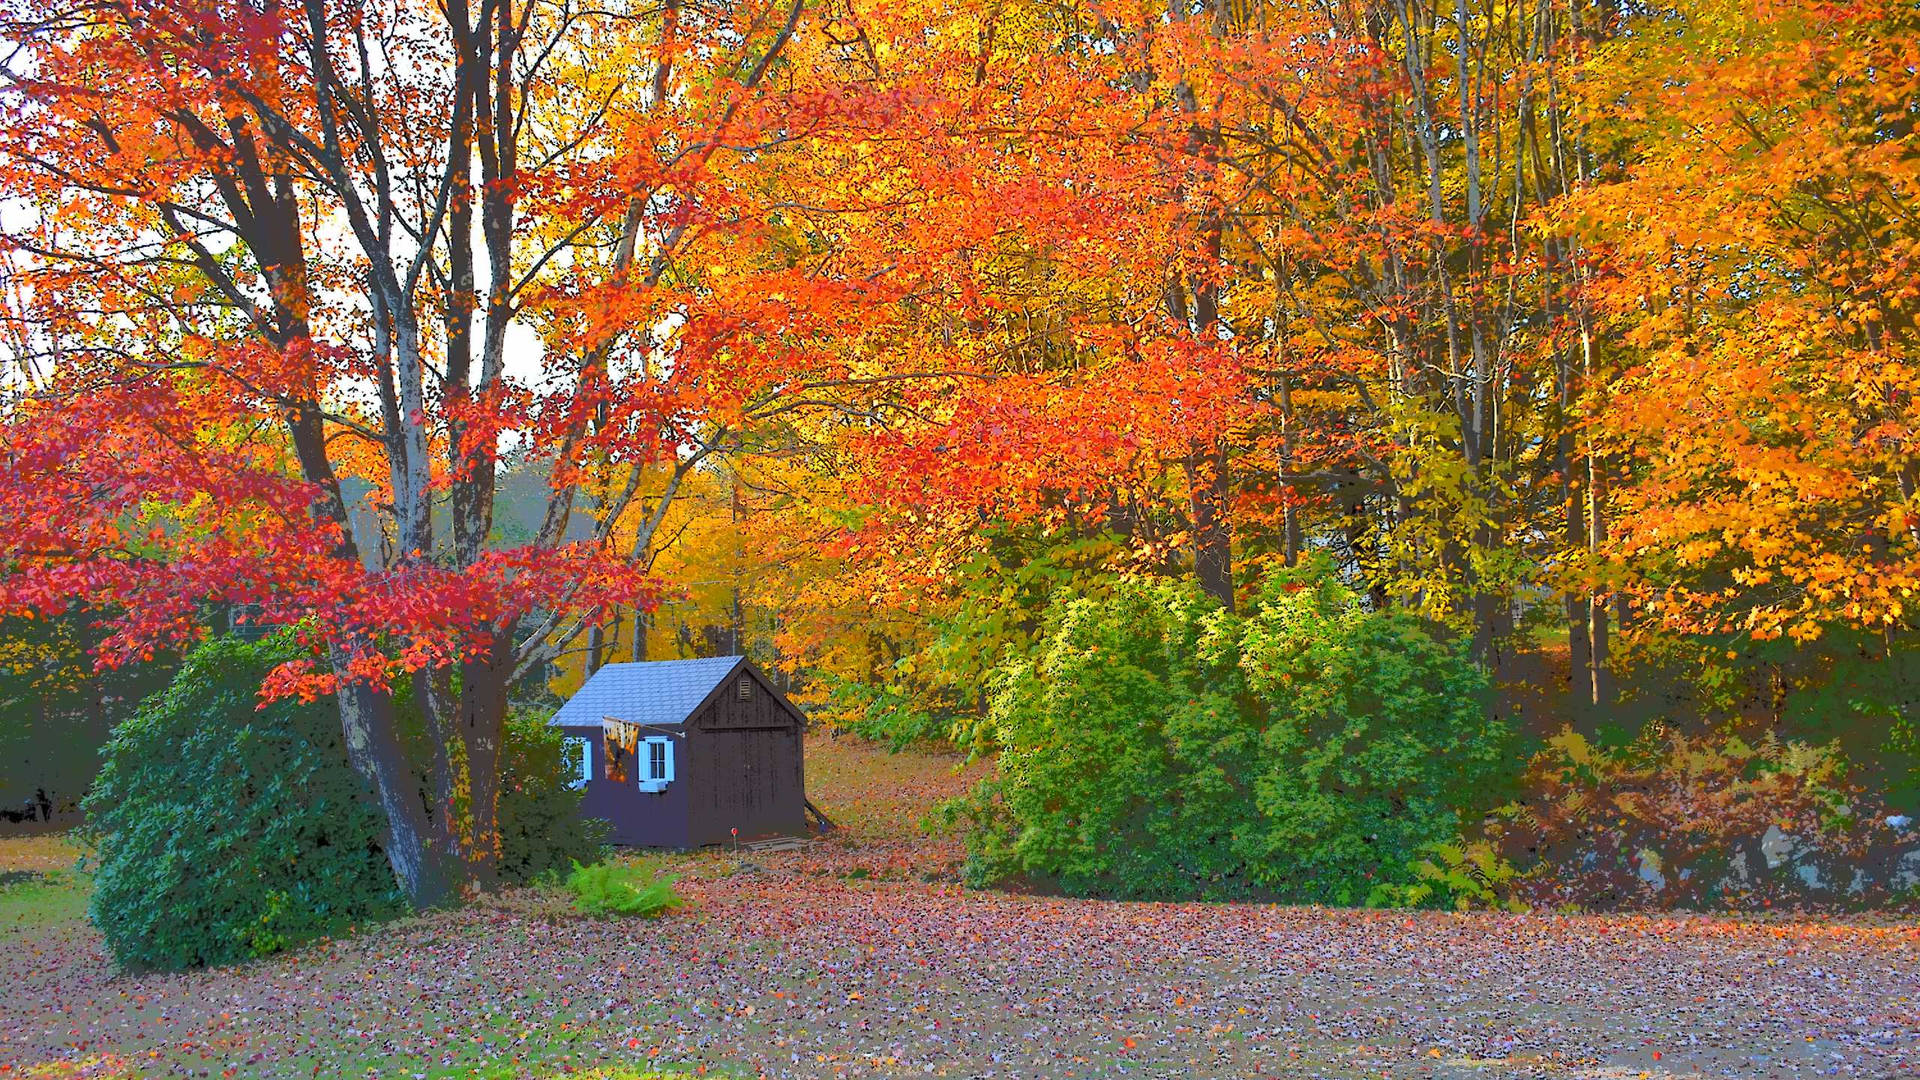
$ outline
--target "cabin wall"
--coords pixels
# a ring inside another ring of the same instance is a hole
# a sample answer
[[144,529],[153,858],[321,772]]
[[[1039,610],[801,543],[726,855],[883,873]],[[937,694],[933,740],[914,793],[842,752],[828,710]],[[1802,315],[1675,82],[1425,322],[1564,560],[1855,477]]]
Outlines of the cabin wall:
[[734,676],[689,722],[690,741],[699,745],[687,825],[693,844],[728,843],[736,837],[746,839],[775,834],[805,834],[802,720],[787,708],[764,681],[752,674],[755,692],[749,701],[738,700]]
[[685,849],[695,846],[689,831],[691,777],[699,756],[688,738],[675,738],[675,780],[660,792],[641,792],[631,770],[626,783],[615,783],[607,779],[603,733],[597,728],[561,727],[564,736],[589,738],[593,744],[593,772],[581,804],[582,815],[607,820],[612,828],[609,838],[615,844]]

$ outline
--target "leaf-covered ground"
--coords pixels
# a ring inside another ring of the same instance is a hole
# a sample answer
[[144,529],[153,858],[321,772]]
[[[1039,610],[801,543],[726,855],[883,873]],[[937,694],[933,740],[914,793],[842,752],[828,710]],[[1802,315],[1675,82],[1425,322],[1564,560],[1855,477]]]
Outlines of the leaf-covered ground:
[[1920,928],[1895,923],[1417,914],[1233,905],[1136,905],[964,892],[945,877],[956,850],[949,841],[914,840],[913,823],[932,801],[965,785],[944,759],[888,756],[851,743],[809,744],[813,797],[846,826],[842,839],[807,852],[745,858],[725,853],[677,859],[693,909],[658,922],[584,920],[558,896],[528,889],[467,910],[406,920],[249,966],[183,975],[117,976],[72,902],[85,879],[47,873],[46,851],[0,841],[0,871],[16,872],[0,897],[0,985],[5,987],[0,1076],[552,1076],[613,1067],[625,1078],[650,1068],[735,1076],[1170,1077],[1862,1077],[1890,1080],[1920,1076]]

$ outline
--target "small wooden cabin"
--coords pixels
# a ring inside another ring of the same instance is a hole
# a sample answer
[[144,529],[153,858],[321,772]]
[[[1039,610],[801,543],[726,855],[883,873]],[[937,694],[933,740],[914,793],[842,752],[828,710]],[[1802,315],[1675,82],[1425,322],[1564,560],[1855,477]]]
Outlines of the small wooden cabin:
[[682,849],[776,835],[798,835],[806,833],[803,755],[804,716],[743,657],[728,657],[607,664],[596,671],[548,723],[562,730],[584,794],[582,813],[611,822],[613,843]]

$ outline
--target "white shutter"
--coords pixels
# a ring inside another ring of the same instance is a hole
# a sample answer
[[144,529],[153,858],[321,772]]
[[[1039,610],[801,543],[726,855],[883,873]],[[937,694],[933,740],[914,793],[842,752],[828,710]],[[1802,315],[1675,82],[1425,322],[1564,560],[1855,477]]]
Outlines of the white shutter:
[[564,744],[567,749],[570,763],[574,765],[574,774],[568,786],[576,790],[583,787],[592,780],[591,740],[583,738],[569,737],[564,740]]
[[[674,778],[674,746],[671,737],[649,737],[641,741],[638,749],[640,760],[636,771],[640,790],[648,792],[663,791]],[[656,746],[659,757],[656,761]]]

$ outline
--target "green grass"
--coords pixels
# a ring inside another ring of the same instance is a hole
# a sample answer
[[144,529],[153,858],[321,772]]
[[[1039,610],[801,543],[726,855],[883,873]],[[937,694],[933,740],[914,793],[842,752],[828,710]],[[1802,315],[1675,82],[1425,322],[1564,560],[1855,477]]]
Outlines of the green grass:
[[53,870],[12,870],[0,872],[0,928],[20,926],[36,926],[64,921],[85,919],[92,876],[71,871]]
[[[498,1008],[470,1016],[448,1001],[408,1012],[425,1029],[450,1033],[465,1028],[466,1038],[450,1038],[426,1054],[411,1050],[402,1064],[391,1053],[368,1053],[358,1046],[342,1054],[342,1046],[321,1044],[312,1055],[288,1063],[286,1073],[402,1080],[572,1080],[687,1080],[692,1077],[731,1080],[748,1075],[721,1064],[645,1061],[645,1050],[621,1043],[603,1023],[588,1024],[552,1011],[535,1024],[513,1019],[550,1007],[539,994],[526,993]],[[626,1021],[665,1018],[666,1008],[648,1003],[623,1014]],[[635,1060],[636,1064],[619,1064],[621,1058]]]

